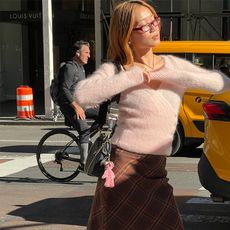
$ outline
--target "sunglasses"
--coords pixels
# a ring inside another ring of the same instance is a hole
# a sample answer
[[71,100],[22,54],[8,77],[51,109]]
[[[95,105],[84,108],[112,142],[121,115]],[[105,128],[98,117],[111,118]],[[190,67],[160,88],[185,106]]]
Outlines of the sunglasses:
[[157,26],[158,27],[160,25],[161,21],[160,17],[156,17],[152,22],[147,24],[140,27],[133,28],[134,31],[141,31],[145,33],[146,32],[150,31],[152,28],[153,32]]

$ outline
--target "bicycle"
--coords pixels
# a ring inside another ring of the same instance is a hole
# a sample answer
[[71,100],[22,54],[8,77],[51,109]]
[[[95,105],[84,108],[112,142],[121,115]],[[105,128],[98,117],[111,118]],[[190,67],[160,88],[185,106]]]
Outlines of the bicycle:
[[[67,128],[63,128],[50,131],[43,136],[39,142],[36,153],[36,157],[39,168],[44,175],[48,178],[53,181],[60,182],[66,182],[70,181],[76,177],[80,172],[78,169],[80,162],[80,144],[79,137],[74,134],[71,130]],[[111,144],[110,139],[113,133],[116,121],[117,116],[111,113],[108,117],[106,125],[100,126],[93,128],[90,134],[90,142],[89,153],[92,151],[103,151],[103,154],[109,154],[111,149]]]

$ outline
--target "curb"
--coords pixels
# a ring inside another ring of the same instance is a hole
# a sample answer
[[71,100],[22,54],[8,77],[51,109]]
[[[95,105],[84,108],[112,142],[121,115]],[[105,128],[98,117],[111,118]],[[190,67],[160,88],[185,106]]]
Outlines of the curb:
[[64,125],[64,119],[61,119],[56,121],[42,117],[38,117],[31,119],[24,119],[13,117],[0,117],[0,125],[29,125],[33,126],[34,125],[50,125],[57,126]]
[[[56,121],[42,117],[37,117],[33,119],[21,119],[13,117],[0,117],[0,125],[10,125],[15,126],[19,125],[26,126],[37,126],[41,125],[41,126],[45,125],[50,126],[66,126],[64,122],[64,119],[61,119],[61,118]],[[87,122],[89,125],[92,124],[93,120],[88,119]]]

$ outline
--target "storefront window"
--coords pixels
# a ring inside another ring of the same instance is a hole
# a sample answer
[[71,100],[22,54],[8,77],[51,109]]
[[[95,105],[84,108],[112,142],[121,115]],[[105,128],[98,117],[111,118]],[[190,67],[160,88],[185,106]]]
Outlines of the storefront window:
[[[44,85],[43,84],[44,77],[43,72],[43,49],[41,49],[43,43],[42,32],[42,7],[41,0],[11,0],[13,1],[5,0],[0,0],[0,29],[1,33],[0,40],[0,112],[1,116],[5,112],[12,116],[16,114],[16,88],[23,84],[32,87],[35,104],[38,100],[41,105]],[[12,105],[8,111],[5,106],[8,108],[8,104]],[[34,107],[39,108],[38,103]]]
[[223,36],[223,40],[230,40],[230,15],[229,17],[230,13],[230,0],[224,0],[223,3],[223,20],[222,18],[223,23],[223,27],[222,32]]
[[94,25],[94,1],[90,0],[52,0],[53,16],[53,30],[54,52],[54,68],[56,72],[61,62],[65,62],[72,59],[71,54],[71,47],[76,40],[85,40],[90,42],[91,46],[91,59],[89,60],[89,64],[85,66],[86,72],[88,73],[92,72],[95,68],[94,51],[95,32]]

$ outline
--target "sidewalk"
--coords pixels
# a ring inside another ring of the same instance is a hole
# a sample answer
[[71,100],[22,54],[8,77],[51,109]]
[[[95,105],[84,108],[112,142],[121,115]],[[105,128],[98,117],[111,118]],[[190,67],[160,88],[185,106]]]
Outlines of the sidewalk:
[[[47,125],[60,126],[64,125],[64,119],[61,113],[57,112],[58,119],[57,120],[53,120],[50,118],[45,117],[44,112],[43,110],[42,112],[42,106],[38,104],[36,107],[37,107],[35,111],[35,119],[25,119],[17,118],[17,112],[15,107],[16,103],[15,101],[9,101],[0,103],[0,125],[31,125],[29,126],[36,125]],[[111,112],[115,114],[117,113],[117,105],[116,103],[112,103],[110,109]],[[89,124],[93,121],[89,119]]]
[[53,126],[58,125],[56,126],[64,125],[64,119],[59,119],[56,121],[46,118],[44,117],[46,116],[37,116],[33,119],[23,119],[15,117],[0,117],[0,125],[55,125]]
[[[24,125],[33,126],[45,125],[50,126],[65,126],[64,119],[65,118],[59,118],[55,121],[51,119],[44,117],[46,116],[41,115],[39,116],[37,116],[33,119],[24,119],[13,117],[0,117],[0,125],[21,125],[26,126]],[[89,119],[87,120],[88,124],[92,124],[93,120]]]
[[[35,117],[34,119],[24,118],[26,119],[18,118],[17,117],[17,112],[16,101],[14,100],[10,100],[8,101],[4,101],[0,102],[0,125],[55,125],[64,125],[64,119],[60,116],[57,121],[55,121],[50,118],[45,117],[45,115],[43,109],[44,105],[41,103],[35,103]],[[59,115],[58,113],[57,111],[57,115]]]

